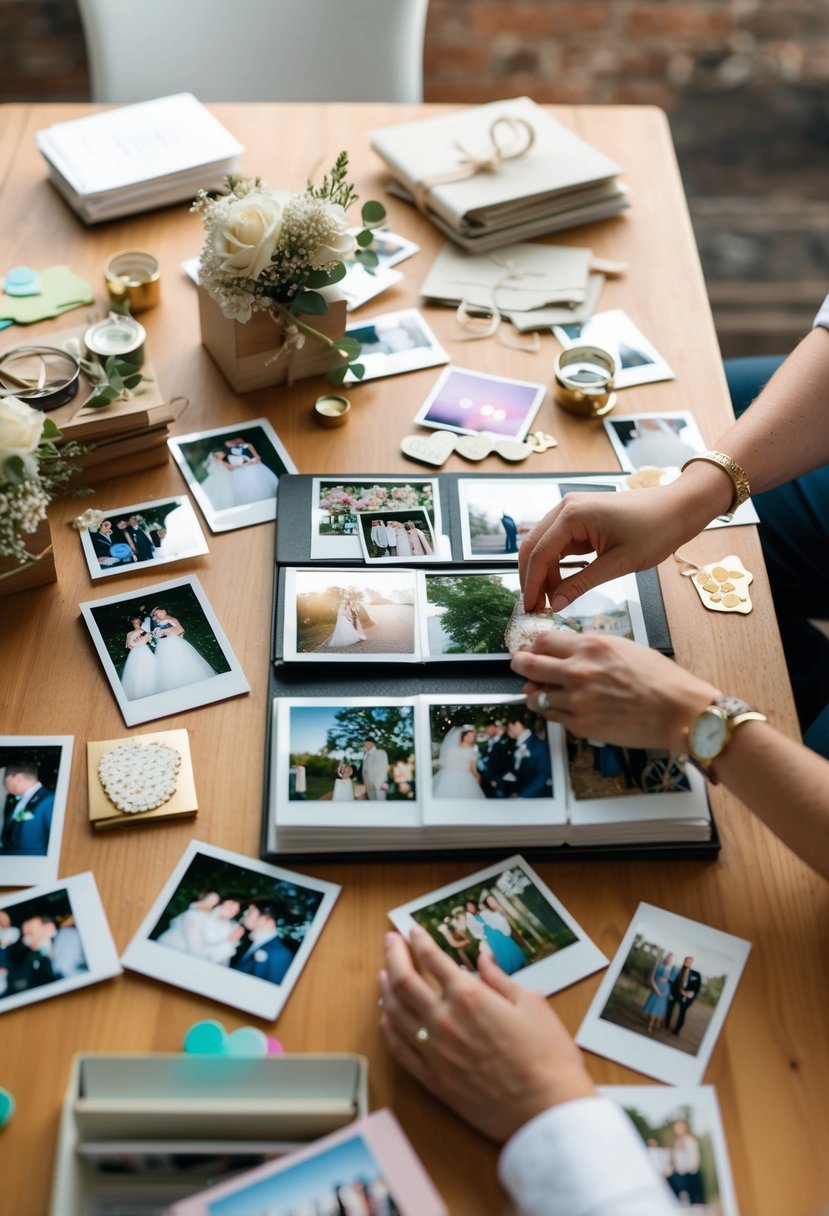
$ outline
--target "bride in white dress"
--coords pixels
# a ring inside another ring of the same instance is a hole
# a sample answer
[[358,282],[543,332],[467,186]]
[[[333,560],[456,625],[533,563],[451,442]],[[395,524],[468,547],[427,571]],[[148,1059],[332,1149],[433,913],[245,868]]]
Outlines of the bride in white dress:
[[433,779],[433,797],[438,798],[461,799],[484,799],[485,795],[480,785],[477,767],[478,751],[475,742],[477,732],[471,724],[450,729],[442,742],[439,757],[439,770]]
[[235,505],[234,495],[233,472],[224,451],[219,449],[210,454],[205,463],[207,475],[201,484],[201,488],[216,511],[229,509]]
[[130,631],[126,636],[125,645],[128,653],[121,675],[121,683],[125,697],[130,701],[153,695],[156,691],[156,666],[155,659],[149,645],[151,634],[143,629],[141,617],[132,615],[129,619]]
[[341,602],[338,611],[336,625],[333,632],[323,644],[327,648],[352,646],[365,639],[365,633],[359,625],[359,618],[356,627],[353,620],[354,614],[349,600]]
[[340,762],[336,771],[336,775],[332,797],[332,801],[354,801],[354,791],[352,779],[353,775],[353,767],[345,762]]
[[403,557],[408,557],[412,555],[412,549],[410,543],[410,537],[401,523],[395,520],[393,523],[394,532],[397,542],[396,553],[398,558]]
[[413,521],[409,521],[405,526],[404,530],[412,556],[423,556],[432,555],[433,551],[431,546],[425,534],[421,529],[417,528]]
[[183,636],[185,630],[179,621],[167,613],[166,609],[158,607],[152,610],[153,634],[156,640],[156,692],[164,692],[204,680],[217,674],[213,668]]
[[232,488],[235,505],[245,505],[276,497],[278,482],[278,478],[263,462],[253,445],[241,438],[226,441],[227,462],[232,471]]
[[203,896],[190,904],[186,910],[172,919],[169,926],[158,938],[158,943],[206,961],[228,966],[236,952],[238,943],[244,932],[243,928],[235,919],[242,911],[238,900],[224,899],[216,892],[208,892]]

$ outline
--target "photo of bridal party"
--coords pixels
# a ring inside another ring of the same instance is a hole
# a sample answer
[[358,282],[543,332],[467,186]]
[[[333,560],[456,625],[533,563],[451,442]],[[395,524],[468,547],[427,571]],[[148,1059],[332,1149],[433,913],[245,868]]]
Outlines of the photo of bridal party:
[[362,557],[358,528],[358,514],[366,512],[382,512],[424,508],[434,533],[438,531],[438,518],[436,514],[438,503],[437,483],[431,478],[400,479],[379,481],[370,480],[345,482],[321,479],[315,483],[314,521],[312,531],[311,557]]
[[369,562],[403,562],[434,560],[438,557],[436,541],[427,512],[423,507],[391,512],[359,512],[358,517],[359,534],[365,560]]
[[170,449],[213,531],[223,531],[275,518],[278,481],[282,473],[296,471],[296,467],[267,420],[261,419],[238,428],[219,428],[177,437],[169,441]]
[[83,513],[76,521],[91,577],[98,578],[132,569],[155,566],[207,553],[208,547],[189,498],[184,495],[175,498],[104,511],[92,510]]
[[403,800],[409,802],[416,798],[414,723],[413,707],[404,705],[372,706],[359,705],[335,706],[321,704],[290,707],[290,763],[292,778],[289,790],[290,801],[326,801],[350,803],[357,800],[376,802]]
[[551,798],[553,794],[552,762],[546,721],[522,704],[434,705],[430,707],[432,778],[432,795],[434,799],[457,799],[462,800]]
[[[405,571],[327,571],[296,570],[291,589],[286,579],[286,623],[285,658],[291,657],[292,643],[287,625],[294,624],[296,654],[304,657],[315,655],[326,657],[340,655],[358,658],[369,656],[415,655],[415,574]],[[295,595],[295,608],[291,614],[291,595]]]
[[68,890],[64,887],[23,901],[0,912],[0,1000],[88,972],[88,966],[80,934],[76,925]]

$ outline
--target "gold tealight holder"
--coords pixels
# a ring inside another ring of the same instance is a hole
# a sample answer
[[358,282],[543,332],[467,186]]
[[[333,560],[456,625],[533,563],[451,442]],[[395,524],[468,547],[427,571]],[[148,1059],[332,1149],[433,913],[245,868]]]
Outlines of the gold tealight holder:
[[115,306],[120,305],[126,297],[133,314],[152,308],[159,303],[160,293],[160,265],[153,255],[140,251],[123,251],[111,256],[105,267],[105,278],[110,298]]
[[350,402],[345,396],[329,395],[320,396],[314,404],[315,420],[319,425],[330,428],[339,427],[347,422],[351,407]]
[[580,345],[561,352],[557,358],[555,366],[554,399],[559,406],[568,412],[584,417],[594,418],[604,416],[614,408],[617,396],[613,390],[616,365],[614,358],[609,352],[592,345]]

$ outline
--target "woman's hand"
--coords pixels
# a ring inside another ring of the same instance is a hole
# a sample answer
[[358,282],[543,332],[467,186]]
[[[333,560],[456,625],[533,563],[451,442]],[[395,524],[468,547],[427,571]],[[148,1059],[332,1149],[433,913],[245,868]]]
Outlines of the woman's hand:
[[[424,929],[415,926],[411,933],[411,952],[401,935],[388,933],[385,944],[386,968],[378,975],[383,1004],[380,1026],[393,1057],[432,1093],[483,1134],[501,1144],[535,1115],[560,1103],[594,1094],[595,1090],[577,1047],[543,996],[522,987],[507,977],[486,952],[479,957],[480,979],[461,968],[442,952]],[[413,958],[434,983],[430,983],[415,969]],[[416,1034],[425,1026],[429,1038],[421,1043]]]
[[[722,694],[716,687],[690,673],[657,652],[625,639],[557,631],[538,635],[531,651],[521,650],[511,656],[512,669],[529,680],[524,689],[531,707],[551,721],[559,722],[578,737],[631,747],[663,747],[675,753],[687,750],[687,729],[694,716]],[[542,710],[538,695],[543,692],[544,698]]]
[[[652,567],[667,557],[677,546],[703,528],[715,514],[703,500],[702,509],[690,498],[682,478],[668,486],[621,493],[569,493],[536,525],[522,543],[519,552],[519,567],[526,611],[542,611],[548,598],[553,611],[558,611],[589,590],[613,578]],[[558,564],[564,557],[596,551],[596,560],[563,580]]]

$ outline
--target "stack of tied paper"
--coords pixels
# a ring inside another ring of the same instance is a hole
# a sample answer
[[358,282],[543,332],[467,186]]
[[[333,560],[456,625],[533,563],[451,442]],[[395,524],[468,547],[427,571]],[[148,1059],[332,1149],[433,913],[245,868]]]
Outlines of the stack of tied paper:
[[612,216],[628,206],[626,191],[615,179],[622,167],[552,118],[527,97],[498,102],[420,122],[402,124],[374,131],[370,144],[395,174],[392,189],[415,202],[443,233],[469,251],[491,250],[530,237]]
[[129,106],[54,125],[36,134],[37,144],[48,165],[50,179],[76,213],[90,224],[192,198],[199,189],[218,188],[227,174],[238,170],[238,156],[244,149],[193,95],[185,93]]
[[438,254],[422,287],[422,295],[427,300],[448,305],[462,305],[470,312],[497,313],[510,320],[520,332],[584,322],[595,312],[604,282],[603,274],[591,273],[592,253],[590,249],[563,247],[526,242],[507,246],[488,253],[469,254],[447,245]]

